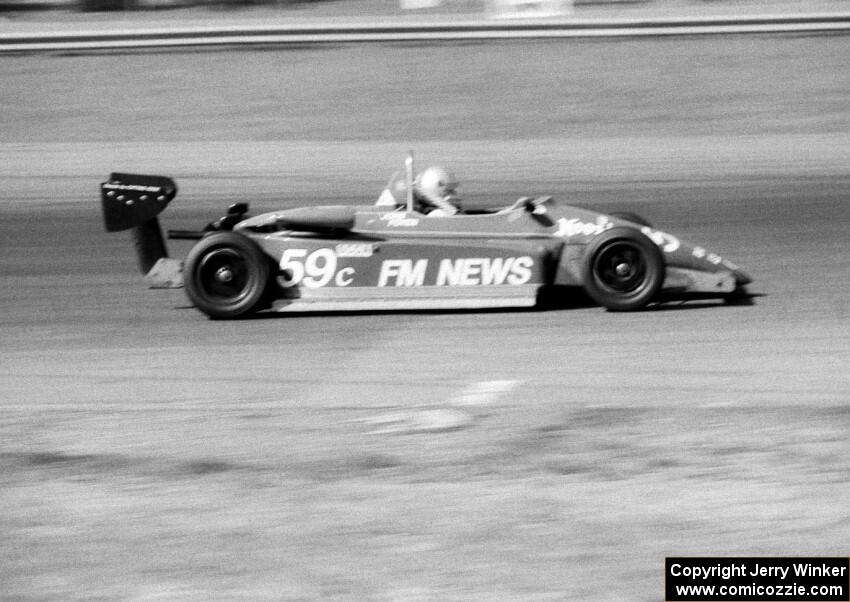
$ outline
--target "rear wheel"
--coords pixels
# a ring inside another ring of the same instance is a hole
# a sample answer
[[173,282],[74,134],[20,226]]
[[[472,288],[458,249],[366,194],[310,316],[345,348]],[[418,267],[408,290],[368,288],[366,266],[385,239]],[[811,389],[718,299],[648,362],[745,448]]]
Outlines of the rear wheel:
[[644,307],[656,296],[662,285],[665,275],[664,261],[660,249],[647,237],[634,229],[623,227],[616,227],[606,231],[591,241],[585,253],[583,269],[583,279],[585,290],[594,301],[611,310],[620,311],[636,310]]
[[184,269],[184,279],[187,295],[198,309],[215,319],[231,319],[245,316],[255,311],[265,298],[270,272],[268,260],[255,243],[241,234],[226,231],[212,234],[203,238],[192,248],[187,257]]

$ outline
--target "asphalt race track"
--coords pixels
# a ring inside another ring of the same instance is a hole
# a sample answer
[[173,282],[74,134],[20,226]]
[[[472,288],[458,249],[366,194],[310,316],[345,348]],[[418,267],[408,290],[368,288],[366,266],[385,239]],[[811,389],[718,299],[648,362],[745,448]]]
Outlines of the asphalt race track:
[[[743,37],[649,41],[345,47],[317,50],[5,58],[0,63],[0,257],[0,591],[10,599],[458,599],[661,600],[664,556],[844,556],[850,539],[850,410],[850,265],[847,252],[850,188],[850,82],[847,37]],[[126,234],[103,233],[96,188],[112,169],[173,174],[182,190],[164,218],[167,228],[192,228],[207,222],[235,200],[250,200],[255,209],[372,200],[411,146],[423,162],[447,162],[462,180],[461,192],[476,203],[507,202],[524,193],[553,194],[580,204],[639,212],[661,227],[729,257],[753,275],[752,304],[692,303],[617,315],[575,299],[554,310],[324,315],[213,322],[189,306],[182,291],[145,290]]]

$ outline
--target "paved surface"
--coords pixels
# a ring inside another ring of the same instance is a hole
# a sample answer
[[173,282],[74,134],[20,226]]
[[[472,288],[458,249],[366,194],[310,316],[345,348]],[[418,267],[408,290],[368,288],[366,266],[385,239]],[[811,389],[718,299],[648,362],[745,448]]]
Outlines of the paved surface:
[[[848,266],[844,245],[850,178],[727,180],[694,188],[659,184],[619,193],[592,193],[602,205],[639,211],[677,233],[710,244],[755,275],[756,305],[740,307],[706,304],[619,315],[580,305],[558,311],[310,316],[213,323],[188,306],[182,291],[145,291],[138,280],[127,236],[102,233],[94,202],[81,199],[4,211],[0,383],[0,528],[4,534],[0,578],[8,595],[46,599],[374,599],[660,599],[663,559],[667,555],[844,555],[850,531],[844,518],[848,469],[847,363],[850,356]],[[210,211],[175,209],[168,224],[179,228],[204,223]],[[540,184],[553,190],[559,179],[547,174]],[[235,191],[242,182],[224,179],[221,187]]]

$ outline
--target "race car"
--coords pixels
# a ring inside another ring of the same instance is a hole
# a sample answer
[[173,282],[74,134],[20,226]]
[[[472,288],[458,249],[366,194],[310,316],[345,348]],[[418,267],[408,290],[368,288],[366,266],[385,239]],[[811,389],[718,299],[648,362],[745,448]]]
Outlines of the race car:
[[432,214],[417,201],[413,157],[407,156],[402,181],[393,177],[376,204],[302,207],[249,216],[247,203],[231,204],[227,214],[196,231],[168,231],[168,238],[197,240],[183,262],[169,258],[157,216],[177,194],[177,186],[170,177],[115,173],[100,188],[106,231],[132,230],[142,270],[153,287],[184,287],[189,300],[212,319],[237,319],[259,312],[294,312],[464,309],[536,306],[547,292],[581,289],[596,303],[612,311],[632,311],[672,299],[711,298],[741,299],[751,279],[738,266],[701,246],[689,244],[632,213],[602,213],[562,203],[549,196],[521,198],[507,206]]

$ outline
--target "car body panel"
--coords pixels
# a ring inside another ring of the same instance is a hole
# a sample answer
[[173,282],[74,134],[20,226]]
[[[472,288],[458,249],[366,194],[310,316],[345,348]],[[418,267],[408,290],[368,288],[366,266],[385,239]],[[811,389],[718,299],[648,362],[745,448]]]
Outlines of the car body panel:
[[[523,206],[484,213],[432,217],[402,208],[394,210],[371,206],[298,208],[298,223],[309,224],[313,210],[316,232],[285,230],[255,238],[269,256],[286,263],[295,253],[306,260],[317,253],[314,264],[324,266],[324,262],[333,261],[339,275],[331,275],[328,281],[309,277],[295,283],[281,276],[282,289],[310,289],[299,294],[286,290],[285,298],[322,299],[326,294],[316,289],[346,288],[352,297],[363,299],[363,307],[385,297],[380,293],[364,293],[363,287],[410,289],[393,293],[393,306],[404,305],[398,300],[406,295],[417,308],[422,298],[437,299],[451,298],[460,287],[478,287],[483,304],[503,297],[506,305],[525,304],[545,285],[581,286],[585,247],[596,236],[619,225],[634,228],[655,242],[664,254],[667,272],[663,288],[668,292],[730,293],[747,277],[738,267],[700,246],[688,243],[667,232],[584,208],[566,205],[545,197],[532,211]],[[292,210],[263,214],[236,224],[235,230],[251,235],[251,230],[292,224]],[[339,222],[353,225],[334,239],[323,234],[335,211]],[[475,292],[458,293],[458,306],[468,307],[474,302]],[[523,295],[499,293],[511,287],[530,289]],[[342,300],[346,295],[344,291],[327,292],[327,296]],[[429,286],[427,293],[411,290]]]
[[500,235],[472,230],[453,236],[443,228],[407,230],[401,236],[387,230],[391,228],[409,228],[393,220],[410,222],[429,219],[419,214],[398,213],[391,220],[378,213],[366,211],[357,214],[358,222],[363,224],[342,236],[288,231],[257,235],[237,226],[236,230],[248,234],[279,267],[276,282],[280,290],[273,308],[278,311],[291,311],[353,309],[401,309],[460,308],[534,305],[539,289],[549,282],[552,262],[563,243],[543,237],[527,239],[515,231]]

